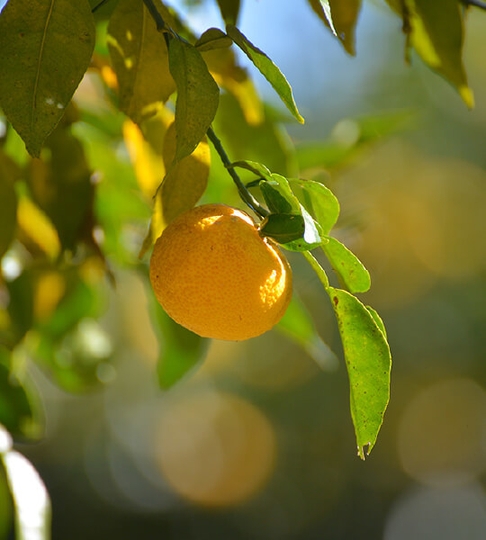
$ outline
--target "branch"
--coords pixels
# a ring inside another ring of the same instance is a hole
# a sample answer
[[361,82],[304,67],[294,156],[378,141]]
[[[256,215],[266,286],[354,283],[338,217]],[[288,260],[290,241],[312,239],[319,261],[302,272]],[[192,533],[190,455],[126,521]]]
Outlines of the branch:
[[222,162],[225,166],[237,187],[240,196],[249,207],[261,218],[263,218],[269,215],[268,210],[262,206],[259,203],[248,190],[235,170],[224,149],[221,142],[211,127],[209,127],[207,131],[207,136],[211,141]]
[[92,8],[91,12],[94,13],[109,1],[110,0],[101,0],[99,3]]
[[467,7],[472,6],[486,11],[486,2],[485,2],[481,0],[460,0],[462,4],[463,4]]
[[163,19],[161,15],[155,6],[153,0],[143,0],[143,1],[149,12],[151,16],[154,20],[159,31],[171,32],[171,29],[167,25]]
[[[211,141],[222,162],[233,180],[243,201],[262,219],[269,214],[268,210],[261,205],[249,191],[235,170],[224,149],[220,140],[210,126],[207,131],[207,136]],[[179,37],[166,23],[156,7],[153,0],[143,0],[144,3],[155,23],[158,31],[163,32],[166,40],[167,45],[170,38]]]

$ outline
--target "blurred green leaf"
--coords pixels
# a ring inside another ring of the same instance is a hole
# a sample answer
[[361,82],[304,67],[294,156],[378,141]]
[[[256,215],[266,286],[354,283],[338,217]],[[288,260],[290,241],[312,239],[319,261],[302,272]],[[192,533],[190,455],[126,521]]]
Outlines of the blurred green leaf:
[[224,32],[217,28],[208,28],[200,37],[195,44],[195,47],[201,52],[217,49],[224,48],[231,46],[233,42]]
[[332,192],[326,186],[321,183],[309,180],[295,179],[290,178],[289,182],[292,189],[293,193],[297,195],[306,208],[314,217],[321,228],[323,235],[327,235],[335,224],[339,216],[340,210],[340,206],[338,200]]
[[0,456],[5,468],[15,510],[15,540],[51,540],[51,505],[49,496],[44,484],[38,473],[30,462],[23,455],[16,451],[11,450]]
[[35,410],[34,399],[37,401],[32,395],[34,389],[26,387],[12,372],[8,365],[12,363],[9,358],[11,353],[4,348],[0,346],[0,422],[13,436],[25,439],[38,439],[41,435],[43,428],[41,424],[38,411]]
[[312,8],[319,17],[330,29],[335,36],[341,41],[346,51],[354,56],[355,52],[355,29],[361,6],[361,0],[308,0]]
[[119,87],[119,107],[124,112],[135,122],[139,124],[148,117],[154,114],[177,88],[170,72],[166,42],[162,33],[158,32],[156,26],[143,2],[134,2],[130,0],[120,0],[109,20],[107,41],[114,70],[117,76]]
[[[232,161],[249,160],[259,163],[265,163],[266,168],[270,170],[286,176],[291,176],[297,173],[293,147],[281,126],[271,119],[269,114],[265,114],[265,118],[263,122],[256,124],[249,124],[238,101],[232,94],[226,92],[221,95],[219,108],[213,126],[215,131],[218,135]],[[228,175],[225,171],[225,180]]]
[[410,111],[395,111],[393,112],[354,118],[343,119],[336,124],[331,135],[328,140],[301,143],[296,145],[296,155],[300,169],[304,171],[315,168],[321,168],[330,169],[344,165],[353,159],[359,156],[361,152],[372,144],[404,129],[411,123],[412,115]]
[[72,393],[82,393],[93,390],[100,386],[111,382],[117,373],[111,362],[113,348],[110,338],[94,319],[81,319],[72,330],[56,340],[50,335],[46,333],[39,333],[37,342],[33,347],[33,352],[38,363],[46,370],[57,385],[66,391]]
[[19,343],[28,331],[32,328],[34,321],[34,314],[33,310],[34,302],[34,288],[33,277],[31,273],[24,271],[15,279],[6,283],[9,300],[7,308],[10,321],[9,327],[1,336],[1,343],[9,348],[12,348]]
[[371,278],[368,271],[357,257],[349,249],[336,239],[332,237],[328,237],[328,242],[321,246],[326,255],[332,267],[338,276],[342,287],[352,293],[363,293],[369,290],[371,283]]
[[59,122],[72,96],[89,65],[95,42],[95,24],[88,0],[73,1],[69,0],[10,0],[0,14],[0,105],[8,119],[24,141],[29,152],[34,156],[39,156],[43,143]]
[[90,231],[94,225],[92,207],[94,196],[94,187],[91,181],[91,171],[86,159],[83,146],[79,140],[72,134],[69,127],[59,126],[45,142],[50,151],[49,157],[44,161],[33,159],[30,165],[27,181],[34,201],[50,218],[55,226],[64,249],[74,250],[81,239],[86,240],[90,238]]
[[[109,337],[94,319],[100,313],[100,292],[88,285],[80,275],[80,270],[72,268],[62,273],[53,271],[39,275],[36,280],[35,309],[36,318],[34,327],[36,331],[29,341],[31,352],[34,359],[51,377],[64,390],[75,393],[85,392],[111,380],[114,370],[110,363],[113,350],[113,346]],[[49,303],[50,299],[57,294],[57,303]],[[43,299],[48,302],[46,306],[41,305]]]
[[277,329],[296,343],[301,346],[322,369],[328,371],[336,368],[338,361],[336,356],[319,335],[314,324],[313,318],[299,298],[294,294],[290,303],[283,317],[278,324]]
[[266,54],[255,46],[234,26],[230,24],[226,27],[228,34],[232,39],[249,58],[257,68],[273,87],[283,102],[292,114],[300,123],[304,123],[304,119],[300,114],[298,110],[293,96],[292,89],[287,80],[280,70]]
[[176,160],[179,160],[193,152],[206,133],[218,109],[219,95],[219,89],[211,75],[199,51],[191,45],[177,38],[172,38],[169,45],[169,61],[170,71],[177,85],[177,95],[175,117],[175,121],[177,137]]
[[405,9],[394,0],[387,1],[403,18],[404,22],[403,26],[408,34],[407,48],[410,44],[427,65],[446,79],[457,89],[463,100],[470,109],[474,106],[474,99],[472,91],[468,85],[462,58],[464,38],[463,8],[458,0],[404,0]]
[[358,449],[358,455],[363,459],[370,453],[375,443],[383,421],[383,417],[388,404],[390,393],[390,380],[391,358],[390,350],[385,336],[366,307],[356,297],[345,291],[328,286],[328,291],[336,316],[343,346],[350,385],[350,398],[351,414],[354,425]]
[[221,13],[223,19],[226,24],[230,24],[235,25],[237,21],[240,7],[240,0],[217,0]]
[[206,338],[203,338],[179,325],[169,317],[155,299],[154,295],[149,295],[152,299],[151,306],[154,328],[159,337],[160,351],[157,367],[158,378],[159,384],[162,389],[168,389],[181,379],[185,375],[194,368],[201,362],[207,350],[210,340]]
[[14,186],[14,182],[17,178],[19,172],[15,162],[5,155],[0,148],[0,260],[9,247],[15,235],[17,223],[17,197]]

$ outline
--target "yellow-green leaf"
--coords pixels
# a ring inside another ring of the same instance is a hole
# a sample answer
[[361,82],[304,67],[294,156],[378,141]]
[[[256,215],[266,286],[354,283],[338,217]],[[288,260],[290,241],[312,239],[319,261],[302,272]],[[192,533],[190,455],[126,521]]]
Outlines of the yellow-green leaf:
[[223,48],[226,48],[232,45],[232,40],[224,32],[217,28],[208,28],[200,37],[195,44],[196,48],[201,52],[206,51]]
[[119,107],[124,112],[135,122],[139,124],[142,120],[154,114],[176,89],[175,84],[169,69],[168,54],[164,37],[158,30],[142,1],[120,0],[110,19],[107,40],[114,70],[118,78],[119,92]]
[[34,156],[38,156],[44,141],[57,125],[89,64],[94,46],[95,36],[95,25],[88,0],[10,0],[0,14],[0,105],[10,122],[25,142],[27,150]]
[[213,120],[217,110],[219,101],[219,89],[208,70],[207,66],[198,50],[193,46],[177,38],[173,38],[170,42],[169,49],[169,60],[170,70],[177,86],[177,95],[175,117],[177,140],[175,159],[179,160],[192,153],[206,133]]
[[391,354],[386,338],[374,316],[356,297],[344,290],[328,287],[327,290],[335,312],[341,337],[350,385],[350,400],[351,414],[355,431],[359,456],[364,459],[366,454],[370,453],[376,441],[390,397],[390,384]]
[[237,21],[238,16],[240,7],[240,0],[217,0],[221,13],[222,17],[226,24],[231,24],[235,25]]
[[355,29],[361,6],[361,0],[308,0],[312,8],[330,29],[335,36],[341,41],[346,51],[354,56],[355,52]]
[[[462,58],[464,35],[462,8],[457,0],[404,0],[405,9],[401,8],[401,14],[404,20],[404,27],[408,34],[408,45],[413,47],[425,63],[432,69],[442,76],[455,87],[468,107],[471,108],[475,105],[472,91],[468,85]],[[395,1],[388,0],[389,5],[396,10],[397,6]]]
[[248,57],[272,86],[291,113],[300,123],[304,123],[304,119],[300,114],[296,105],[291,87],[287,80],[280,70],[268,56],[254,45],[234,26],[228,24],[227,29],[227,33],[240,48]]
[[194,206],[202,196],[207,186],[210,167],[210,155],[209,146],[205,138],[200,142],[192,154],[174,163],[176,147],[176,131],[174,122],[169,128],[165,136],[163,156],[167,172],[157,195],[160,200],[160,207],[162,226],[164,227],[179,215]]
[[328,242],[322,245],[323,250],[337,275],[342,286],[352,293],[362,293],[368,291],[371,285],[371,279],[368,271],[356,255],[334,237],[327,237]]
[[45,161],[33,159],[29,169],[28,183],[35,203],[47,214],[56,228],[63,248],[74,250],[79,240],[88,238],[86,234],[93,225],[92,207],[94,194],[94,187],[91,181],[91,172],[86,160],[83,147],[77,138],[72,135],[68,128],[59,127],[49,138],[46,144],[50,151],[49,159]]
[[19,230],[19,237],[23,244],[31,251],[40,251],[45,254],[52,260],[57,258],[61,250],[61,245],[57,231],[48,216],[35,204],[26,196],[21,196],[18,203],[17,219]]

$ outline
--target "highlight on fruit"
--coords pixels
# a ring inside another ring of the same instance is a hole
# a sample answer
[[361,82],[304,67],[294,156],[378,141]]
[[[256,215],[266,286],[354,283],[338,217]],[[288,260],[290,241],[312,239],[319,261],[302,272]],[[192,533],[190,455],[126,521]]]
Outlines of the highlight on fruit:
[[284,315],[292,296],[292,274],[288,262],[278,248],[269,240],[261,236],[252,218],[241,210],[222,204],[205,204],[187,211],[170,223],[155,243],[150,262],[150,280],[157,299],[168,315],[181,325],[201,336],[224,340],[240,341],[259,336],[272,328]]

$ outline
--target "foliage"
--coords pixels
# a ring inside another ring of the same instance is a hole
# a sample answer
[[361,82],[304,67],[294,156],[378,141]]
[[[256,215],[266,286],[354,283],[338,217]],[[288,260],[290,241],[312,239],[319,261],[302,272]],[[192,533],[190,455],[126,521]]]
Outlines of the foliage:
[[[114,352],[97,321],[106,300],[106,282],[115,282],[118,268],[135,268],[147,279],[147,251],[169,221],[201,200],[237,203],[235,195],[261,219],[260,230],[286,250],[303,254],[319,276],[336,316],[350,382],[350,402],[359,455],[363,458],[374,446],[389,399],[391,357],[384,326],[378,314],[356,297],[370,288],[370,275],[356,256],[333,235],[341,208],[334,194],[319,180],[302,178],[316,166],[329,169],[344,162],[381,133],[396,130],[397,118],[360,120],[360,137],[345,148],[327,141],[293,147],[282,135],[283,123],[264,107],[246,70],[239,65],[236,49],[242,51],[271,85],[295,121],[303,122],[288,81],[274,62],[237,28],[240,1],[218,0],[225,29],[211,28],[197,37],[173,9],[153,0],[9,0],[0,15],[0,126],[5,128],[0,139],[0,255],[3,259],[0,281],[0,421],[15,438],[34,439],[42,436],[43,427],[36,394],[30,384],[24,362],[30,357],[65,390],[81,393],[108,382]],[[462,61],[465,6],[456,0],[386,0],[402,21],[407,61],[413,48],[423,61],[455,87],[467,106],[474,106]],[[201,360],[207,347],[205,341],[172,323],[154,302],[153,323],[161,343],[158,377],[162,388],[170,387]],[[308,0],[309,5],[350,54],[355,53],[355,30],[361,6],[360,0]],[[325,346],[304,306],[296,297],[278,329],[316,357]],[[9,475],[8,457],[11,448],[0,446],[3,476]],[[325,258],[337,276],[332,286],[320,259]],[[20,516],[15,487],[9,483],[15,505]],[[22,524],[17,523],[18,538],[23,537]]]

